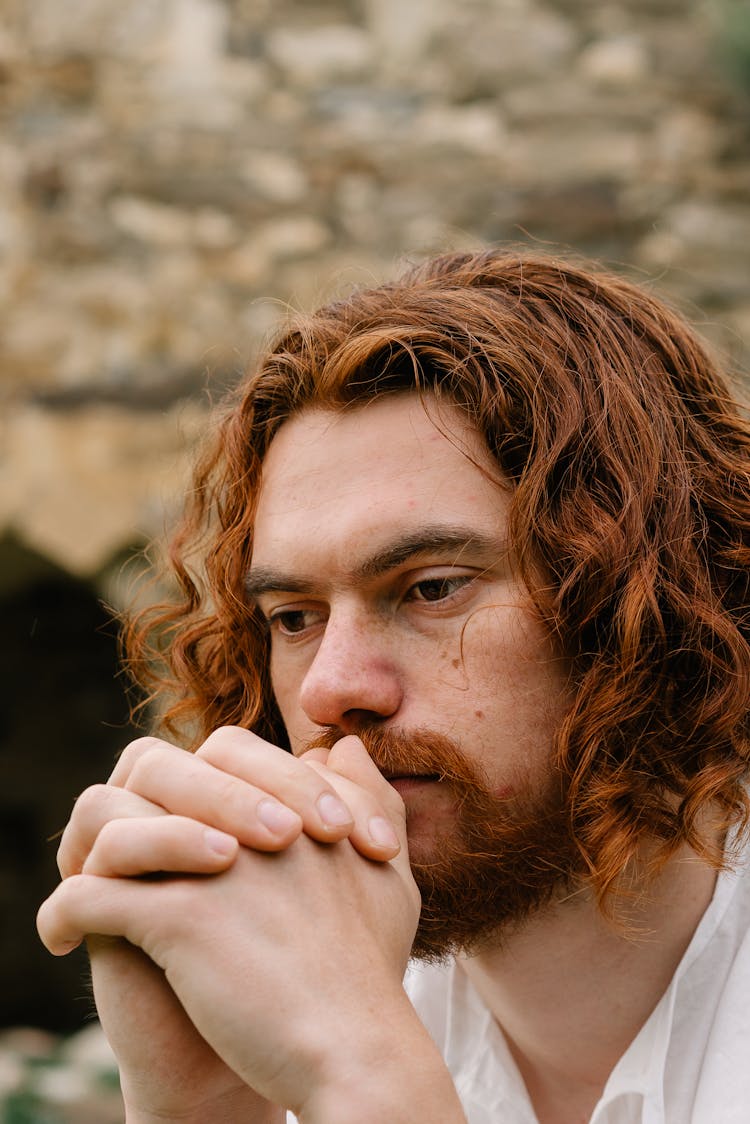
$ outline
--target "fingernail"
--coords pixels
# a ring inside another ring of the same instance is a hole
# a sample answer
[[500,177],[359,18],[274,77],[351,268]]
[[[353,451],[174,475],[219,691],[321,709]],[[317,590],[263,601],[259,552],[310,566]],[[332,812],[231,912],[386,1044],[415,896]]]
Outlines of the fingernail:
[[212,828],[207,828],[204,832],[204,838],[208,848],[223,857],[225,857],[232,853],[236,845],[236,839],[227,834]]
[[331,793],[322,793],[317,802],[318,811],[323,821],[330,827],[338,827],[352,822],[352,815],[344,803],[337,797]]
[[258,804],[256,809],[259,820],[272,832],[276,834],[285,834],[292,828],[298,825],[299,819],[298,814],[278,801],[271,798],[264,798]]
[[398,837],[392,825],[385,817],[377,816],[371,818],[368,825],[370,836],[374,843],[383,848],[399,850],[400,848]]

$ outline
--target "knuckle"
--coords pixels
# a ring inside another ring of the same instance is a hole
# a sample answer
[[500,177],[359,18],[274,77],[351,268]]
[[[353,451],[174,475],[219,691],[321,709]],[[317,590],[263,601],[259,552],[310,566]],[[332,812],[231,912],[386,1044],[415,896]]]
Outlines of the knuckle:
[[142,737],[130,743],[123,751],[110,778],[110,785],[122,788],[130,788],[133,775],[139,767],[145,756],[155,752],[167,744],[154,737]]
[[310,766],[301,765],[294,759],[291,764],[286,764],[281,765],[280,778],[284,797],[300,802],[310,801],[315,802],[324,793],[336,794],[336,788],[324,773]]
[[107,785],[97,784],[86,788],[77,798],[74,804],[70,819],[62,834],[56,857],[57,865],[61,876],[64,880],[79,871],[83,862],[83,852],[87,849],[89,841],[96,824],[101,817],[101,810],[109,799],[111,791]]
[[98,834],[92,851],[95,849],[99,857],[103,857],[109,855],[116,846],[122,834],[121,828],[124,822],[119,820],[110,820],[103,825]]
[[70,852],[61,844],[56,855],[56,861],[57,869],[61,879],[64,880],[72,874],[74,869],[74,864],[71,858]]
[[119,757],[119,763],[131,768],[145,752],[157,745],[161,744],[159,739],[153,736],[142,736],[128,743],[122,751]]
[[56,956],[68,950],[66,937],[71,921],[75,918],[80,907],[81,897],[81,883],[83,876],[75,875],[59,886],[41,905],[36,916],[36,926],[40,939],[47,949]]
[[223,738],[232,737],[239,735],[247,735],[250,733],[242,727],[236,725],[226,724],[217,728],[209,738],[215,734]]
[[55,904],[51,898],[47,898],[42,904],[37,911],[36,920],[36,926],[39,936],[45,947],[50,948]]
[[84,892],[88,882],[87,876],[78,871],[69,877],[58,887],[54,896],[56,907],[63,908],[69,904],[72,906],[79,900]]
[[163,744],[154,739],[151,745],[144,747],[139,755],[135,760],[125,783],[125,787],[130,790],[138,791],[154,774],[159,772],[164,766],[164,759],[165,749]]
[[211,762],[223,760],[227,751],[240,739],[247,742],[247,749],[252,748],[253,742],[257,740],[255,735],[242,727],[226,725],[217,728],[210,734],[196,752],[196,756]]
[[109,785],[98,783],[87,788],[76,798],[71,819],[71,823],[84,818],[88,818],[92,812],[96,812],[107,799],[110,792]]
[[75,856],[77,848],[71,839],[70,824],[63,833],[56,855],[56,859],[58,870],[62,879],[68,877],[75,872],[76,864],[76,860]]

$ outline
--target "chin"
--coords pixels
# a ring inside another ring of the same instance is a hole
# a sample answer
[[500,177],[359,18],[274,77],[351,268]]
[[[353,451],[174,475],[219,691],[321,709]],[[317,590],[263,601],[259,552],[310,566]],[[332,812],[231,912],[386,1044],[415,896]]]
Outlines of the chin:
[[455,830],[455,822],[447,822],[441,825],[434,822],[425,822],[420,818],[419,822],[411,824],[407,817],[407,833],[408,849],[410,862],[425,865],[437,864],[445,850],[445,840],[450,838]]
[[444,848],[446,839],[454,837],[458,827],[456,804],[452,794],[434,783],[419,790],[403,794],[406,812],[406,827],[410,860],[421,863],[428,863],[438,861]]

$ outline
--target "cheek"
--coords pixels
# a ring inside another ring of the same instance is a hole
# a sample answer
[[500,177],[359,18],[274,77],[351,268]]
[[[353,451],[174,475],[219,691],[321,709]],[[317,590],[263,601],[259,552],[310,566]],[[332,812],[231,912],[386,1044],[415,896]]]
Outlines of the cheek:
[[524,694],[538,686],[548,677],[547,669],[551,659],[551,653],[540,630],[526,612],[515,603],[489,605],[475,612],[466,622],[461,635],[460,652],[462,666],[472,685],[481,683],[490,684],[501,692]]
[[[492,607],[474,617],[465,630],[463,649],[465,675],[472,706],[472,714],[491,759],[501,758],[506,765],[518,768],[523,775],[549,763],[555,733],[569,701],[563,662],[556,657],[547,636],[524,609],[516,607]],[[502,785],[496,793],[500,796],[511,795]]]

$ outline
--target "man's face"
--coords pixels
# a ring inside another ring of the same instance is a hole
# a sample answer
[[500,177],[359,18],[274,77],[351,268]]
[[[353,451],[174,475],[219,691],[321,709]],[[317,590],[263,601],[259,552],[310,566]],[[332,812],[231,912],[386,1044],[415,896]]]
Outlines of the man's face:
[[[336,734],[381,731],[403,735],[401,746],[408,747],[410,733],[446,739],[484,790],[483,818],[523,813],[524,831],[540,835],[539,819],[559,804],[550,763],[552,739],[567,701],[565,668],[534,616],[527,591],[516,575],[507,527],[510,496],[481,439],[456,407],[405,393],[340,413],[309,408],[284,424],[272,442],[264,463],[249,587],[271,627],[271,682],[294,752],[301,752],[326,729]],[[412,764],[403,747],[385,765],[406,804],[410,859],[418,867],[435,863],[460,830],[461,806],[467,798],[424,753]]]

